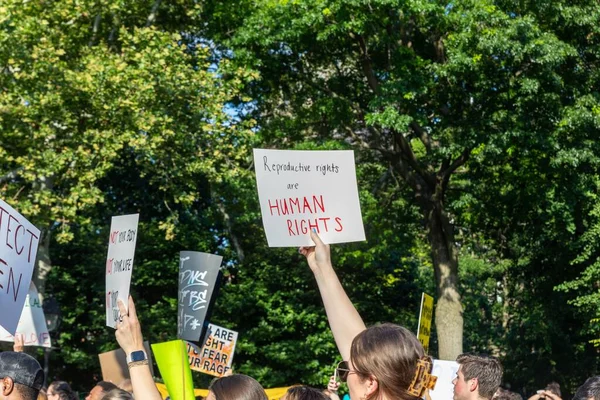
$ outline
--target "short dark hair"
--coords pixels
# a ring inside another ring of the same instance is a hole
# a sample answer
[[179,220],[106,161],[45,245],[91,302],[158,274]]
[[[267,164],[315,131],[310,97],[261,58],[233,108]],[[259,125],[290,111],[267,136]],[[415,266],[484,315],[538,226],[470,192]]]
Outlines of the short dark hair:
[[38,394],[39,394],[39,390],[28,386],[17,383],[14,383],[15,392],[16,390],[20,395],[23,400],[37,400]]
[[283,398],[286,400],[329,400],[329,397],[319,390],[306,386],[301,385],[299,386],[294,386],[288,389],[288,390]]
[[546,386],[545,390],[549,391],[559,397],[563,397],[561,395],[561,391],[560,384],[556,382],[551,382]]
[[574,396],[572,400],[586,400],[591,399],[596,400],[600,400],[600,375],[588,378],[583,385],[579,387]]
[[498,389],[501,383],[503,371],[501,364],[496,358],[484,355],[466,354],[460,354],[457,359],[457,363],[461,365],[461,370],[466,381],[475,378],[478,380],[478,391],[480,396],[487,399],[491,399]]
[[64,381],[52,381],[48,387],[48,390],[52,389],[51,390],[54,394],[58,396],[59,400],[77,400],[78,398],[68,383]]
[[100,381],[94,386],[98,386],[101,387],[103,392],[108,392],[114,389],[118,389],[118,386],[111,382],[105,381]]
[[225,400],[229,399],[244,400],[266,400],[268,399],[264,390],[258,381],[246,375],[240,374],[235,374],[223,377],[216,380],[209,386],[209,391],[212,392],[217,400]]
[[131,393],[128,392],[124,390],[117,388],[118,389],[113,389],[107,392],[103,395],[102,400],[132,400],[134,399]]

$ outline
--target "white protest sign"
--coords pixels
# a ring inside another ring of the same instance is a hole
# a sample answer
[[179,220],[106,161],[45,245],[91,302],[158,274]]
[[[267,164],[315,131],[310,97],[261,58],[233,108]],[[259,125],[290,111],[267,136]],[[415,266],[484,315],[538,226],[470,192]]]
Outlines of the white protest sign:
[[42,305],[39,298],[38,292],[33,282],[31,282],[15,335],[11,334],[0,326],[0,341],[14,342],[14,336],[19,336],[22,337],[25,346],[51,347],[51,342]]
[[358,194],[353,151],[310,151],[254,149],[254,158],[256,177],[263,222],[269,247],[290,247],[314,245],[309,236],[310,230],[315,230],[325,243],[336,243],[360,241],[365,240],[365,236],[360,207]]
[[40,237],[40,231],[9,205],[0,199],[0,311],[0,325],[13,335],[16,331],[28,291],[32,276]]
[[187,341],[188,359],[191,369],[211,375],[220,377],[225,375],[232,368],[232,362],[238,336],[238,332],[234,331],[209,323],[203,346],[201,348]]
[[121,300],[127,309],[128,303],[129,291],[132,273],[137,234],[138,226],[139,214],[132,214],[112,217],[109,239],[108,253],[106,264],[106,325],[115,328],[120,315],[119,316],[118,300]]
[[435,388],[429,392],[432,400],[453,400],[453,394],[454,386],[452,381],[456,376],[459,367],[458,363],[454,361],[438,360],[434,360],[431,376],[433,375],[438,377]]

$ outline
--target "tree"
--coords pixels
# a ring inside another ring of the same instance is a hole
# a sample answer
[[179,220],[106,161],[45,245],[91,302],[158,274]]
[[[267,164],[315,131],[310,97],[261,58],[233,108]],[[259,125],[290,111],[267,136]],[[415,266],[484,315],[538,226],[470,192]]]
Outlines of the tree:
[[375,152],[383,165],[389,168],[386,174],[400,180],[411,189],[414,202],[419,206],[428,237],[437,290],[436,323],[439,339],[439,358],[453,359],[462,352],[463,320],[458,281],[458,257],[454,231],[455,215],[451,208],[452,178],[466,171],[471,157],[485,149],[488,153],[503,154],[514,140],[527,144],[528,139],[542,136],[553,128],[553,117],[562,104],[560,66],[574,60],[577,54],[573,46],[559,40],[554,32],[539,25],[528,9],[520,13],[514,3],[500,4],[489,1],[432,2],[423,0],[354,2],[343,1],[317,2],[282,2],[267,0],[258,3],[239,1],[234,11],[222,2],[208,2],[205,9],[211,38],[231,49],[237,63],[259,69],[262,79],[248,88],[257,103],[253,117],[258,120],[263,137],[274,145],[286,147],[295,142],[334,139],[347,141],[361,151]]
[[[91,223],[85,213],[115,194],[101,190],[98,182],[109,173],[121,157],[131,157],[142,167],[140,174],[154,173],[149,177],[162,197],[158,200],[168,211],[176,204],[192,204],[198,195],[189,180],[201,171],[208,175],[220,173],[227,176],[239,173],[227,166],[246,153],[251,134],[246,123],[238,123],[225,109],[226,104],[236,97],[242,81],[252,78],[247,71],[227,70],[226,62],[218,63],[208,45],[202,43],[184,29],[194,22],[179,4],[162,5],[159,0],[152,6],[137,2],[105,3],[92,1],[24,4],[18,1],[5,1],[0,8],[0,87],[0,131],[3,139],[0,145],[0,195],[40,228],[43,233],[34,279],[41,293],[45,293],[45,279],[51,267],[48,247],[53,233],[60,244],[73,240],[72,227]],[[161,228],[167,238],[172,237],[178,215],[174,212],[166,216]],[[121,208],[118,212],[137,211],[136,204],[127,209]],[[227,72],[229,80],[222,80],[220,74]]]

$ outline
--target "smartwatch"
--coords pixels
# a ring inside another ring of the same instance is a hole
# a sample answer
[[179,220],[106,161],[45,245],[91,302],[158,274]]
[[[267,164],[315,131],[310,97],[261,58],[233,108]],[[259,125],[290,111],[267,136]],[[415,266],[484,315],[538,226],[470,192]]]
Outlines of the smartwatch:
[[136,350],[138,351],[134,351],[127,355],[126,360],[128,364],[135,362],[145,361],[148,360],[147,353],[143,350]]

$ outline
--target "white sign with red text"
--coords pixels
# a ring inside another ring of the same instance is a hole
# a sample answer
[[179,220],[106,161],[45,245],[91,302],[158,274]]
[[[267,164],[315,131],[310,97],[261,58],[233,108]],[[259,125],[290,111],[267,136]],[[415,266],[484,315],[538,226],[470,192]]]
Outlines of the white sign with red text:
[[112,218],[109,239],[108,252],[106,264],[106,325],[115,328],[120,315],[118,305],[118,300],[122,301],[126,308],[128,308],[128,298],[133,266],[139,219],[139,214],[130,214],[132,215],[114,216]]
[[0,321],[0,325],[11,334],[15,333],[28,292],[34,268],[40,236],[40,231],[9,205],[0,199]]
[[314,151],[254,149],[254,162],[263,222],[269,247],[290,247],[314,245],[309,236],[310,230],[315,230],[325,243],[336,243],[360,241],[365,240],[365,236],[358,194],[353,151]]
[[25,346],[51,347],[51,342],[41,302],[39,298],[38,292],[33,282],[31,282],[15,335],[12,335],[0,326],[0,341],[14,342],[14,337],[19,335],[23,340]]

